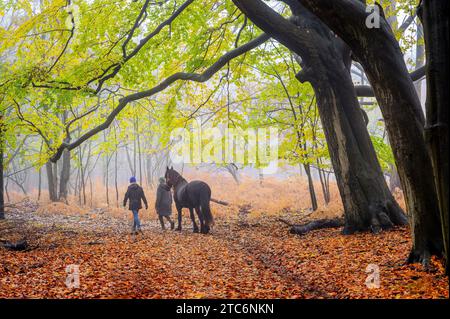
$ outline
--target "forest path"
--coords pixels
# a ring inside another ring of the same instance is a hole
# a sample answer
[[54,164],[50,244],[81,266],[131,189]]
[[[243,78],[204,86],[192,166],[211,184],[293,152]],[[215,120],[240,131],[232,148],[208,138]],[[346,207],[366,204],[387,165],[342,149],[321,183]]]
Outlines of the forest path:
[[[448,297],[448,285],[445,276],[428,274],[402,264],[409,246],[408,229],[399,229],[378,235],[362,234],[351,236],[342,236],[338,229],[319,230],[301,237],[288,234],[287,229],[273,220],[265,218],[244,227],[235,220],[217,220],[217,225],[209,235],[193,234],[189,218],[184,218],[184,228],[182,232],[160,229],[159,223],[155,217],[144,213],[142,235],[130,235],[130,216],[110,216],[107,212],[97,211],[81,215],[39,214],[32,208],[28,210],[16,210],[7,213],[7,219],[0,222],[0,238],[17,239],[25,237],[30,244],[31,251],[15,252],[0,248],[0,297],[93,298],[324,298],[363,297]],[[383,286],[379,289],[368,289],[365,284],[366,268],[369,263],[376,263],[381,268]],[[79,266],[80,278],[80,287],[76,289],[66,288],[65,281],[67,276],[66,267],[73,264]]]

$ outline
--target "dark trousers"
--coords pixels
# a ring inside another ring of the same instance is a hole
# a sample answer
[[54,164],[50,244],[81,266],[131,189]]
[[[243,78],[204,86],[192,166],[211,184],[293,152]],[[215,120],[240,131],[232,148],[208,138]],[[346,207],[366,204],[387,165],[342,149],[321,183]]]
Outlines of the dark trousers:
[[171,216],[165,216],[159,215],[159,220],[161,224],[162,229],[165,229],[164,218],[166,218],[169,222],[171,226],[171,229],[173,229],[174,225],[174,223],[170,217]]
[[141,229],[141,225],[138,214],[138,210],[136,209],[137,210],[132,210],[133,216],[133,225],[132,230],[133,232],[142,230]]

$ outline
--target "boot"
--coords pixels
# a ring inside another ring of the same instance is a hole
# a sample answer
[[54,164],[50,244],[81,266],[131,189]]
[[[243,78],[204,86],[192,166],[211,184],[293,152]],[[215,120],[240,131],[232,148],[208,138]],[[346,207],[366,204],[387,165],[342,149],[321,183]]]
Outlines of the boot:
[[164,221],[162,216],[159,216],[159,220],[163,231],[164,229],[165,231],[165,226]]

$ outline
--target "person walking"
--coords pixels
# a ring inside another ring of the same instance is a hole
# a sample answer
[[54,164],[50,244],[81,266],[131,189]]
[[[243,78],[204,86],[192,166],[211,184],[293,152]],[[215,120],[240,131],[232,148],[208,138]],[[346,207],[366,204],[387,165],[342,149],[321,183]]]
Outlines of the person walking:
[[140,209],[142,209],[142,200],[145,205],[145,209],[148,209],[148,204],[142,187],[136,183],[136,178],[131,176],[130,180],[130,184],[125,194],[123,205],[125,207],[128,200],[129,200],[129,209],[133,214],[133,221],[132,234],[136,234],[138,232],[142,233],[140,220],[138,214]]
[[159,177],[159,184],[157,190],[156,200],[155,205],[155,209],[156,211],[163,230],[165,229],[164,218],[165,218],[169,221],[171,229],[174,230],[174,223],[170,217],[172,212],[172,196],[170,188],[166,183],[164,177]]

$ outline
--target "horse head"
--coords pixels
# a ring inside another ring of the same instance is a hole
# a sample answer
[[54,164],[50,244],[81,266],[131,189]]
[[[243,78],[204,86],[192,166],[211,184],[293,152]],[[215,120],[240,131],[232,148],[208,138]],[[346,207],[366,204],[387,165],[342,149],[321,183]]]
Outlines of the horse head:
[[175,185],[179,178],[180,174],[176,171],[173,169],[173,165],[170,169],[167,165],[165,175],[166,183],[169,187],[173,187]]

